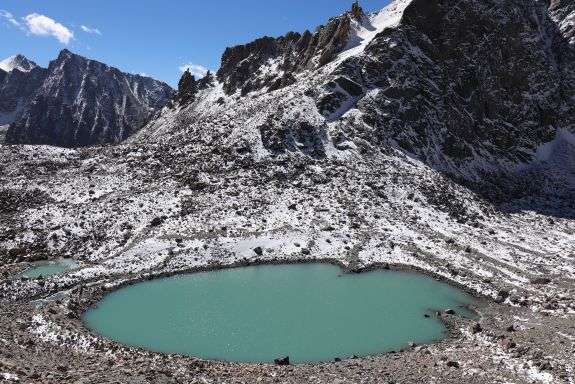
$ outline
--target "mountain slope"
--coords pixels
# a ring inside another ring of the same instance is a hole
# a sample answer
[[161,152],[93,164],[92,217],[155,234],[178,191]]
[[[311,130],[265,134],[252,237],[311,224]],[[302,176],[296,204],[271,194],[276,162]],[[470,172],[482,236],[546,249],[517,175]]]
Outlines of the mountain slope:
[[565,39],[568,40],[571,45],[575,45],[575,1],[571,0],[550,0],[549,3],[550,14],[557,23],[560,30]]
[[[37,87],[32,96],[17,108],[20,113],[7,132],[6,142],[10,144],[46,144],[71,147],[120,142],[137,130],[159,109],[171,99],[173,92],[169,86],[153,79],[125,73],[96,61],[87,59],[65,50],[44,71],[44,77],[38,86],[35,81],[31,88]],[[23,74],[23,79],[14,81],[18,89],[22,89],[26,80],[31,80],[29,74]],[[14,104],[14,97],[3,96],[0,100]]]
[[573,129],[573,104],[569,98],[574,89],[572,52],[548,14],[544,3],[536,1],[511,1],[501,2],[479,1],[433,1],[413,0],[406,9],[399,26],[375,37],[360,56],[343,63],[337,71],[362,85],[366,93],[357,104],[357,109],[346,116],[341,125],[345,134],[360,137],[374,144],[395,146],[437,168],[472,179],[482,178],[485,172],[501,172],[532,161],[538,147],[553,140],[560,128]]
[[551,17],[547,1],[398,0],[380,12],[366,16],[356,4],[350,12],[332,19],[314,33],[290,33],[280,38],[265,38],[226,50],[217,76],[219,82],[191,103],[167,112],[133,139],[136,142],[154,141],[201,143],[204,139],[232,154],[239,148],[244,157],[261,158],[295,152],[324,157],[335,148],[341,154],[346,149],[365,153],[399,151],[459,180],[482,184],[502,181],[513,187],[533,178],[533,188],[547,184],[534,181],[554,173],[552,183],[575,185],[562,177],[556,181],[556,172],[540,172],[545,167],[538,153],[543,146],[574,132],[575,103],[574,50],[559,26],[560,20]]

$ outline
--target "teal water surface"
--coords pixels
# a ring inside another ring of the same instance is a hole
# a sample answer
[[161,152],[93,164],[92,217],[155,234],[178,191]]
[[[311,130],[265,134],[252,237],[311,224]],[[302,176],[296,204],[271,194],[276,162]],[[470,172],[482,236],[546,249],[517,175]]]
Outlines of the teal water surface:
[[23,272],[21,276],[32,279],[40,277],[48,277],[60,274],[76,266],[73,260],[65,259],[60,260],[47,262],[41,262],[37,263]]
[[246,267],[199,273],[150,281],[123,288],[107,296],[93,309],[85,313],[85,323],[99,334],[122,343],[159,352],[184,354],[209,359],[242,362],[272,362],[274,358],[289,356],[294,363],[326,361],[357,355],[370,355],[404,347],[410,342],[423,343],[441,339],[444,335],[444,325],[434,316],[424,317],[433,310],[450,308],[463,315],[470,314],[460,305],[472,303],[472,298],[461,291],[423,275],[393,271],[376,271],[359,274],[343,274],[339,267],[325,264],[289,265]]

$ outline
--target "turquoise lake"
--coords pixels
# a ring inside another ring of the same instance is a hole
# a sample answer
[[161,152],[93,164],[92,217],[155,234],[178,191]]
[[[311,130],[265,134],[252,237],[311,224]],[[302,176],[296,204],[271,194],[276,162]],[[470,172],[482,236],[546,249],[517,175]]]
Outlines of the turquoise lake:
[[157,352],[176,353],[214,360],[241,362],[272,362],[275,358],[289,356],[293,363],[331,361],[337,357],[364,356],[403,348],[411,342],[420,343],[433,342],[444,337],[446,330],[433,311],[449,308],[464,316],[472,314],[461,306],[473,303],[472,297],[457,289],[426,276],[413,273],[379,270],[358,274],[344,274],[339,267],[326,264],[299,264],[246,267],[198,273],[144,282],[118,290],[105,297],[96,308],[88,311],[84,319],[87,325],[101,335],[127,345],[142,347]]
[[40,277],[48,277],[60,274],[70,269],[74,268],[76,264],[73,260],[64,259],[60,260],[46,262],[40,262],[36,263],[22,273],[22,276],[28,278],[32,279]]

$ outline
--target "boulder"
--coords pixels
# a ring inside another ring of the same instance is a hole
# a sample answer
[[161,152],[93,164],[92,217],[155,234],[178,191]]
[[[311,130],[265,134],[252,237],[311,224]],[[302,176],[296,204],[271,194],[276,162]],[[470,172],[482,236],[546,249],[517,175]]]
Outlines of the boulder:
[[290,365],[290,361],[289,356],[285,356],[285,357],[274,359],[274,363],[277,365],[281,366],[285,366]]
[[551,279],[544,277],[538,277],[530,280],[530,283],[534,285],[546,285],[550,283],[551,283]]
[[483,330],[483,329],[479,323],[475,323],[471,328],[471,332],[472,334],[476,334],[482,332]]

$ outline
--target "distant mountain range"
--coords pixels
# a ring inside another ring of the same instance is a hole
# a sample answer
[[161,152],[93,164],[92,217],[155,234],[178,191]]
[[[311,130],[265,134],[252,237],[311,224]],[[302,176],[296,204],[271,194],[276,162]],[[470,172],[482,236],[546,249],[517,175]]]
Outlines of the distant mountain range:
[[47,68],[42,68],[21,55],[14,56],[0,62],[0,126],[4,126],[6,144],[44,144],[68,147],[87,146],[121,142],[143,126],[155,112],[168,103],[173,96],[173,90],[165,83],[146,77],[124,73],[117,69],[96,61],[85,58],[63,49],[56,60],[52,61]]

